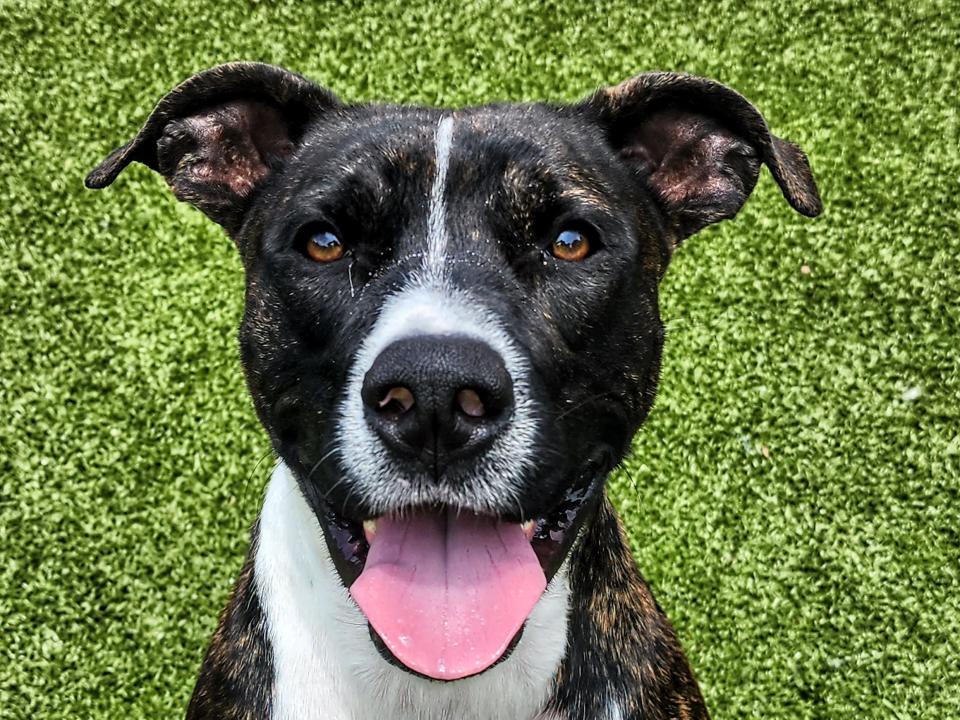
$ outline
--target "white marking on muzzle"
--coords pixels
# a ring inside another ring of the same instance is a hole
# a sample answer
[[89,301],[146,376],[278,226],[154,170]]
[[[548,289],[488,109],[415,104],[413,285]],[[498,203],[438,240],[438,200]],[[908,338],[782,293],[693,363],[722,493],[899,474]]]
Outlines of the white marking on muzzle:
[[[523,511],[517,504],[525,474],[533,463],[538,421],[530,391],[528,362],[496,318],[466,291],[417,284],[388,298],[374,327],[363,343],[354,361],[340,413],[338,439],[339,453],[352,491],[360,495],[381,512],[397,507],[439,502],[495,512],[507,506]],[[484,342],[501,356],[513,383],[514,413],[510,423],[487,451],[478,458],[470,475],[455,482],[438,485],[430,478],[413,477],[393,459],[390,452],[369,427],[365,417],[361,393],[364,377],[380,354],[392,343],[411,336],[465,336]]]
[[446,191],[447,177],[452,146],[454,119],[448,115],[442,119],[438,125],[434,141],[436,170],[429,200],[429,210],[427,228],[427,243],[428,247],[425,265],[426,279],[438,281],[443,278],[446,251],[448,238],[447,234]]

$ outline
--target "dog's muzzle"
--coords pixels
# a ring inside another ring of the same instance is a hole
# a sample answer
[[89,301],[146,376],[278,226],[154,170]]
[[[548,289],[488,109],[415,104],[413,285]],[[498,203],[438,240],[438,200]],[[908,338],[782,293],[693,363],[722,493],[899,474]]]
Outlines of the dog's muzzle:
[[[343,493],[340,504],[324,495],[320,516],[335,564],[349,592],[369,624],[375,644],[389,662],[434,680],[453,681],[483,672],[511,654],[527,620],[569,552],[599,488],[600,477],[589,459],[574,458],[570,467],[543,461],[538,451],[549,429],[543,426],[543,411],[531,388],[540,386],[525,351],[504,327],[505,322],[468,293],[449,288],[417,286],[389,297],[357,354],[341,406],[338,453],[343,475],[330,485]],[[522,499],[544,486],[556,487],[558,480],[564,481],[565,494],[531,514]],[[360,499],[352,508],[346,503],[351,494]]]

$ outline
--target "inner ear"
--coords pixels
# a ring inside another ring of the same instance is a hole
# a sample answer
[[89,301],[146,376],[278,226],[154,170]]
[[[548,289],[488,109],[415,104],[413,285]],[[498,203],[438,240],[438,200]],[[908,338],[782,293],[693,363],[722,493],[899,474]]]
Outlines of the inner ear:
[[209,215],[215,215],[218,205],[248,198],[255,186],[290,156],[294,148],[291,129],[278,110],[262,102],[251,100],[238,100],[208,108],[199,113],[168,122],[157,144],[158,169],[167,179],[171,189],[178,198],[196,205]]
[[176,196],[197,207],[236,238],[257,188],[290,157],[313,121],[344,106],[328,91],[294,72],[270,65],[239,62],[218,66],[192,76],[161,99],[134,138],[114,151],[86,176],[85,185],[95,189],[109,186],[126,166],[135,160],[161,173]]
[[663,207],[678,240],[685,238],[709,224],[733,217],[746,201],[757,182],[761,161],[757,152],[752,146],[712,117],[691,111],[672,108],[654,112],[645,118],[624,128],[614,140],[623,158],[631,163]]
[[735,216],[757,183],[760,165],[765,163],[790,206],[806,216],[817,216],[823,208],[807,159],[799,147],[772,134],[763,116],[752,104],[732,89],[712,81],[683,73],[643,73],[612,87],[603,88],[574,107],[576,111],[595,118],[610,143],[660,204],[674,245],[709,224]]

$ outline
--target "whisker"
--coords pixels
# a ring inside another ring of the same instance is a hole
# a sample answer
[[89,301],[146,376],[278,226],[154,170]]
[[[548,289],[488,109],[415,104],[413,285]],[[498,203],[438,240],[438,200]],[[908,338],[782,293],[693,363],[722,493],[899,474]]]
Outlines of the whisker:
[[554,422],[558,421],[567,415],[597,400],[609,395],[613,394],[612,391],[604,391],[589,397],[574,406],[563,411],[554,418]]
[[[266,450],[259,458],[243,483],[240,487],[238,494],[239,500],[242,506],[246,506],[249,499],[249,489],[254,486],[253,480],[265,460],[273,455],[272,447]],[[242,523],[246,526],[246,521],[241,518]]]
[[341,509],[341,515],[346,515],[346,508],[353,493],[353,488],[351,488],[343,502]]
[[330,494],[340,485],[347,479],[346,476],[343,476],[332,485],[322,496],[324,501],[326,501]]
[[336,446],[320,458],[310,471],[307,476],[308,481],[311,479],[313,474],[325,461],[339,450],[339,446]]
[[521,522],[527,519],[521,504],[519,496],[515,488],[512,487],[507,489],[507,492],[511,495],[513,499],[516,503],[519,509]]

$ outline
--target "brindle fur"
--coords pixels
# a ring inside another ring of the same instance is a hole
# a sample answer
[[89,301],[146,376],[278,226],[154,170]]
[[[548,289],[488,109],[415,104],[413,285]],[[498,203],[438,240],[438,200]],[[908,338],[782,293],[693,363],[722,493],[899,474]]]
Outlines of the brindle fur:
[[273,671],[272,654],[267,636],[264,616],[255,587],[253,559],[256,553],[258,530],[255,526],[249,553],[226,608],[221,614],[218,625],[203,661],[200,673],[187,711],[187,720],[266,720],[270,715]]
[[694,676],[668,619],[654,599],[648,584],[641,575],[632,556],[619,519],[605,495],[594,519],[586,528],[580,544],[573,550],[570,561],[572,596],[568,650],[559,672],[555,694],[548,705],[563,718],[602,718],[608,716],[609,703],[614,702],[621,708],[623,720],[688,720],[709,718]]

